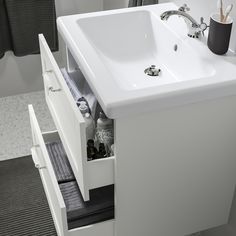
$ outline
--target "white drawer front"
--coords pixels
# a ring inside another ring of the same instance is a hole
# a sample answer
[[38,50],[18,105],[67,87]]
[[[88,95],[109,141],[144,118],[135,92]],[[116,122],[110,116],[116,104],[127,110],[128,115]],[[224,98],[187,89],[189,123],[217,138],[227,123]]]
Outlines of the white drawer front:
[[47,103],[64,146],[66,152],[82,194],[85,201],[89,200],[89,189],[96,188],[114,183],[114,158],[109,158],[91,163],[87,161],[86,138],[86,130],[85,132],[86,125],[82,115],[79,110],[64,79],[62,74],[51,52],[43,35],[39,36],[42,65],[45,93]]
[[115,221],[114,220],[110,220],[100,223],[96,224],[83,227],[82,227],[78,229],[70,230],[68,235],[71,236],[113,236],[115,235],[114,230]]
[[53,132],[42,133],[38,124],[32,105],[29,105],[29,111],[34,145],[31,150],[33,159],[39,170],[42,181],[47,198],[53,218],[55,226],[58,236],[100,236],[98,235],[114,236],[114,220],[105,221],[100,223],[95,224],[68,230],[67,218],[66,213],[66,209],[64,201],[58,184],[54,172],[49,156],[45,143],[50,142],[58,141],[60,139],[57,131]]
[[44,188],[50,208],[53,218],[56,229],[59,236],[62,236],[66,235],[64,231],[68,228],[67,224],[66,213],[66,209],[65,204],[58,185],[48,154],[43,137],[34,112],[32,105],[29,105],[29,111],[31,126],[33,137],[33,143],[34,145],[31,150],[32,156],[34,161],[38,161],[35,163],[38,167]]

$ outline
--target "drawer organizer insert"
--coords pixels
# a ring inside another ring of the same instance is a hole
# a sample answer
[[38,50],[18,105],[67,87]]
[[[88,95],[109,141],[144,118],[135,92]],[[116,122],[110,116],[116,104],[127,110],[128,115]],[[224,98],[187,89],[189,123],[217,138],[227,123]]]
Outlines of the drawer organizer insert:
[[57,140],[57,142],[46,143],[47,150],[55,173],[56,178],[58,182],[60,190],[62,194],[66,207],[68,226],[68,230],[75,228],[92,224],[115,218],[114,217],[114,185],[111,185],[91,190],[90,191],[90,201],[84,201],[68,160],[65,151],[61,142]]

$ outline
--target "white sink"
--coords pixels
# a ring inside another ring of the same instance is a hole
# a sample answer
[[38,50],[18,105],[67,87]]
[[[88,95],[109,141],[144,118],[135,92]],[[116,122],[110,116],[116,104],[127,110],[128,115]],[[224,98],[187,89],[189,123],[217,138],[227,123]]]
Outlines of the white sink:
[[[124,89],[130,90],[139,89],[167,84],[185,80],[190,80],[213,75],[215,72],[211,62],[205,63],[197,53],[187,44],[183,42],[163,24],[158,15],[154,15],[149,11],[143,9],[138,11],[130,12],[79,19],[77,23],[93,47],[116,81],[117,85]],[[154,64],[161,69],[161,75],[157,78],[151,78],[143,72],[146,68]],[[178,50],[174,51],[174,44],[177,44]],[[192,63],[188,63],[191,56]]]
[[[172,10],[178,8],[172,3],[116,10],[61,17],[58,20],[58,28],[71,53],[81,69],[107,115],[112,118],[128,115],[155,109],[161,109],[175,105],[179,105],[225,95],[235,92],[235,87],[236,69],[234,65],[222,60],[222,57],[213,55],[208,49],[205,42],[205,37],[201,40],[189,38],[187,34],[186,23],[178,17],[173,16],[166,22],[160,21],[160,14],[166,10]],[[144,73],[145,69],[154,64],[160,71],[159,76],[150,76]]]

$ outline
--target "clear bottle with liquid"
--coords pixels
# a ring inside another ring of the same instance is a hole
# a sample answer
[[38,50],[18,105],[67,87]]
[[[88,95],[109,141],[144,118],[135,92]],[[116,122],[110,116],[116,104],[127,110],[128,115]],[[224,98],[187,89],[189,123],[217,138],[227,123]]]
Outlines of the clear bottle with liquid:
[[105,145],[107,156],[110,156],[111,150],[111,146],[114,142],[114,135],[113,120],[110,119],[106,117],[106,115],[102,112],[100,112],[98,120],[97,119],[96,136],[95,134],[97,146],[101,143],[102,143]]
[[87,140],[92,139],[94,139],[95,135],[95,123],[93,119],[90,114],[91,113],[85,113],[84,118],[84,119],[86,123],[86,138]]

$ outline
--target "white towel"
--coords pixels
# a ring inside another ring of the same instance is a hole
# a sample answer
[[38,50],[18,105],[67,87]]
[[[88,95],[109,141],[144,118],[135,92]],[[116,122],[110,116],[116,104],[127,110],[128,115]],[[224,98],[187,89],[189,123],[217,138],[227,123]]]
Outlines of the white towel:
[[64,78],[68,86],[75,101],[77,101],[80,97],[81,99],[82,95],[77,86],[77,85],[74,80],[70,77],[65,68],[62,68],[61,71]]
[[87,101],[88,102],[92,117],[93,117],[94,119],[96,110],[97,104],[97,100],[88,84],[81,71],[78,71],[80,70],[70,73],[68,73],[65,68],[62,68],[61,71],[70,90],[76,102],[82,97],[84,97]]

